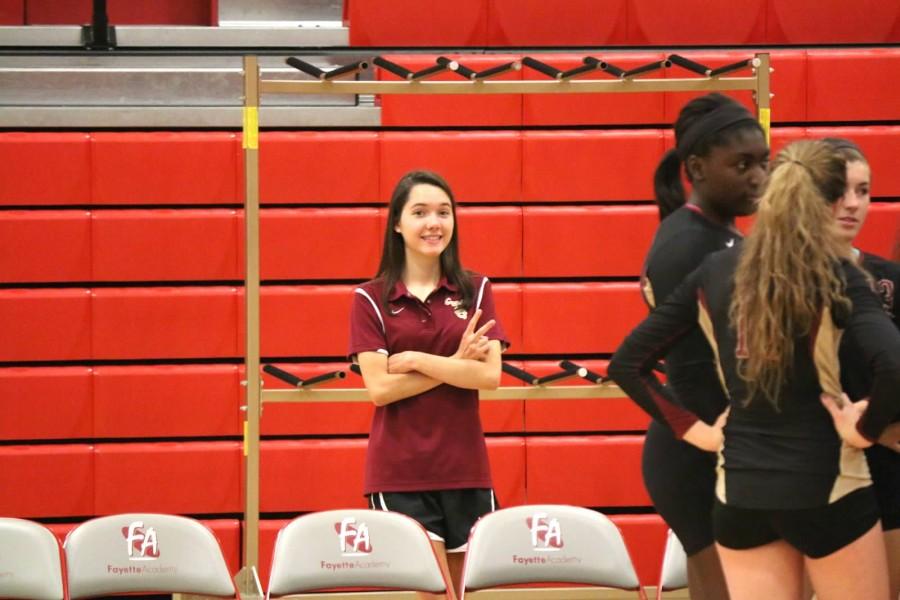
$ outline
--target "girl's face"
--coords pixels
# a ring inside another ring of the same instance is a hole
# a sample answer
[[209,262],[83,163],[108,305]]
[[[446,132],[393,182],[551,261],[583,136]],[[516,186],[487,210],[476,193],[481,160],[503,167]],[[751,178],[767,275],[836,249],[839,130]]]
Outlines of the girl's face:
[[714,146],[707,157],[697,157],[693,174],[694,186],[711,208],[724,217],[732,218],[754,214],[757,204],[765,189],[768,177],[769,148],[762,133],[755,129],[747,129],[737,133],[729,144],[721,146]]
[[403,237],[406,253],[437,259],[450,243],[454,229],[453,209],[450,198],[441,188],[427,184],[418,184],[411,189],[406,203],[401,212],[399,220],[393,229]]
[[870,168],[865,162],[857,161],[847,162],[847,187],[844,194],[833,206],[833,211],[841,238],[849,244],[855,239],[864,223],[866,218],[870,203]]

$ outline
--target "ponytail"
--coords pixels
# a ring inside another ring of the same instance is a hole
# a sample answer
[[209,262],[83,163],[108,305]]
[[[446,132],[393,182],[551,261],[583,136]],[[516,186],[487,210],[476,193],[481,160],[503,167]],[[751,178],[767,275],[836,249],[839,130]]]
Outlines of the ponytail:
[[681,178],[681,161],[676,150],[672,149],[664,154],[654,173],[654,191],[661,221],[686,203],[686,197],[684,187]]

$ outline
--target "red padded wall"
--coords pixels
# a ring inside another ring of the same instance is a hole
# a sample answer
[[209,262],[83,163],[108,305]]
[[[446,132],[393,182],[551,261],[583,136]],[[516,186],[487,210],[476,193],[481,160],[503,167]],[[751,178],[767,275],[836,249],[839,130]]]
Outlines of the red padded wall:
[[[334,202],[343,203],[376,201],[378,196],[378,163],[379,151],[378,134],[373,132],[260,132],[260,200],[265,203],[313,203]],[[238,200],[243,198],[242,190],[238,195]]]
[[712,45],[740,45],[764,43],[766,32],[766,0],[740,0],[730,3],[706,2],[702,0],[690,0],[674,3],[663,0],[630,0],[628,16],[628,43],[634,45],[661,45],[666,46],[699,44]]
[[524,238],[523,251],[525,272],[531,277],[598,276],[635,276],[640,274],[645,256],[650,246],[658,224],[658,209],[654,206],[615,207],[576,206],[557,207],[524,207]]
[[24,211],[0,211],[0,283],[16,283],[89,281],[91,277],[91,244],[90,213],[79,210],[62,211],[58,210]]
[[658,584],[668,528],[659,515],[611,515],[610,518],[621,531],[639,580],[644,585],[654,585]]
[[625,201],[653,199],[651,175],[664,150],[662,132],[658,130],[640,131],[605,131],[583,130],[579,131],[529,131],[523,133],[522,170],[523,200],[530,202],[562,202],[608,200]]
[[528,503],[561,503],[592,507],[635,506],[649,506],[650,502],[640,476],[640,459],[643,436],[575,436],[527,439],[527,461]]
[[0,514],[9,517],[40,518],[45,517],[62,517],[92,515],[95,509],[94,496],[95,473],[92,447],[88,445],[54,445],[50,446],[0,446],[0,471],[3,475],[4,494],[0,494]]
[[91,182],[90,137],[84,133],[69,133],[7,132],[0,135],[0,205],[85,205],[91,202]]
[[900,98],[893,83],[900,72],[900,48],[873,48],[872,49],[810,50],[808,54],[808,121],[819,121],[894,120],[900,112]]
[[95,366],[93,375],[94,435],[99,438],[154,438],[240,435],[243,417],[240,408],[242,394],[237,365],[158,365],[154,366]]
[[0,0],[0,25],[7,26],[15,26],[24,24],[25,16],[25,0]]
[[[208,26],[213,24],[212,11],[215,0],[157,0],[147,3],[130,0],[108,0],[108,13],[111,24],[122,25],[185,25]],[[57,25],[73,25],[90,23],[92,12],[92,0],[25,0],[28,24]]]
[[488,8],[487,44],[493,46],[591,46],[621,44],[626,43],[627,0],[614,0],[603,2],[592,0],[569,0],[561,4],[537,0],[489,0]]
[[784,43],[797,45],[810,44],[844,44],[851,43],[874,44],[900,41],[900,4],[875,0],[862,0],[853,4],[852,8],[840,0],[766,0],[768,11],[767,36],[769,43]]
[[457,211],[461,259],[466,268],[493,278],[502,277],[521,277],[523,273],[523,235],[522,208],[511,207],[461,207]]
[[41,368],[0,368],[0,411],[4,416],[0,421],[0,439],[7,440],[68,439],[89,438],[93,436],[92,369],[85,367],[45,367]]
[[103,132],[91,134],[93,158],[91,169],[93,188],[93,203],[98,204],[218,204],[238,202],[244,195],[237,192],[237,169],[238,148],[235,134],[226,132],[132,132],[120,133]]
[[159,442],[155,443],[101,444],[96,446],[94,453],[95,473],[95,514],[102,515],[126,512],[150,512],[198,514],[233,513],[242,511],[241,488],[241,444],[237,442]]
[[457,200],[461,202],[515,202],[521,200],[522,144],[520,134],[516,132],[386,132],[382,135],[380,199],[387,202],[399,179],[410,170],[425,169],[436,171],[448,182]]
[[0,361],[76,360],[91,357],[91,303],[90,290],[80,289],[0,289],[0,322],[4,323],[4,333],[5,343],[0,344]]
[[523,286],[523,334],[525,342],[522,352],[547,354],[612,353],[632,328],[644,318],[646,311],[637,283],[561,283],[557,284],[528,284]]
[[354,286],[307,286],[281,286],[264,288],[261,293],[261,351],[264,356],[346,356],[349,337],[349,313]]
[[484,46],[487,42],[487,0],[459,0],[449,3],[424,3],[417,0],[351,0],[349,5],[350,41],[351,46]]

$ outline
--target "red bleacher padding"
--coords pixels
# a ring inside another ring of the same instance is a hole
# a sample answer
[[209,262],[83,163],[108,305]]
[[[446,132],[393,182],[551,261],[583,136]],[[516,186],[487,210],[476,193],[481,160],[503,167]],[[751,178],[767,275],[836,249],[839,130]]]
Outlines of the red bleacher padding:
[[654,206],[616,207],[524,207],[524,242],[523,249],[525,272],[530,277],[599,276],[635,276],[640,274],[646,253],[649,248],[658,225],[658,209]]
[[[772,122],[801,122],[806,120],[807,52],[803,50],[771,50],[770,55],[770,63],[773,70],[770,75],[770,88],[774,95],[770,100]],[[714,68],[734,63],[752,56],[756,50],[748,49],[725,51],[677,51],[678,54],[707,66]],[[664,122],[668,123],[676,120],[681,109],[689,100],[702,94],[685,93],[669,93],[665,95],[665,117]],[[756,107],[750,91],[740,92],[727,92],[730,97],[740,100],[752,113],[756,114]],[[667,72],[667,78],[694,76],[679,67],[674,67]],[[734,72],[734,76],[749,77],[752,73],[750,69]]]
[[93,436],[92,407],[92,375],[90,367],[45,367],[41,368],[0,368],[0,411],[4,416],[0,421],[0,439],[8,440],[67,439],[89,438]]
[[626,43],[626,20],[627,0],[618,0],[600,5],[594,0],[568,0],[563,5],[541,0],[491,0],[488,4],[488,23],[487,44],[493,46],[591,46],[621,44]]
[[[863,0],[854,4],[852,10],[848,10],[848,5],[840,0],[768,0],[767,42],[773,44],[785,44],[855,43],[874,44],[900,41],[900,5],[892,2],[882,2],[878,0]],[[728,19],[729,28],[734,19]]]
[[350,35],[350,45],[356,46],[487,46],[487,10],[488,0],[458,0],[446,3],[424,3],[417,0],[351,0],[349,5]]
[[[382,125],[388,126],[522,126],[522,94],[458,95],[443,95],[387,94],[380,97],[382,109]],[[486,56],[468,54],[464,55],[445,55],[474,70],[479,71],[518,59],[518,55],[493,54]],[[413,71],[417,71],[434,65],[436,56],[408,55],[389,55],[389,59]],[[522,71],[509,71],[493,79],[508,80],[517,80],[522,78]],[[438,80],[463,81],[460,76],[452,73],[445,73],[430,79]],[[379,69],[377,75],[379,80],[397,80],[396,76]],[[381,185],[393,185],[392,181]]]
[[512,348],[511,352],[518,354],[524,352],[523,314],[522,285],[506,283],[502,284],[494,283],[492,285],[497,314],[500,319]]
[[618,436],[574,436],[527,439],[527,469],[528,503],[560,503],[591,507],[636,506],[649,506],[650,502],[641,479],[641,451],[643,436],[622,435]]
[[238,224],[235,211],[231,209],[207,209],[167,210],[95,210],[92,214],[92,263],[93,279],[97,281],[182,281],[235,279],[239,277],[238,256]]
[[96,446],[94,453],[95,475],[94,495],[96,515],[102,515],[129,512],[150,512],[200,514],[235,513],[243,510],[241,498],[242,481],[241,460],[241,444],[237,442],[197,442],[183,443],[162,442],[156,443],[102,444]]
[[0,0],[0,25],[9,26],[20,26],[24,24],[25,15],[24,6],[25,0]]
[[[373,277],[377,267],[384,234],[379,208],[303,208],[299,209],[267,209],[262,212],[260,242],[261,269],[263,279],[341,279]],[[241,218],[241,240],[243,240],[243,219]]]
[[94,435],[99,438],[153,438],[240,435],[243,416],[240,409],[242,391],[236,365],[161,365],[157,366],[101,366],[94,369],[93,385],[94,409]]
[[92,306],[93,358],[100,359],[205,358],[238,356],[242,353],[237,340],[238,305],[236,288],[224,287],[194,287],[190,288],[114,288],[93,290]]
[[621,531],[640,582],[645,585],[657,585],[659,577],[668,528],[660,516],[653,514],[641,515],[611,515],[610,518]]
[[[636,404],[626,397],[618,398],[563,400],[530,400],[524,403],[525,415],[525,425],[528,432],[588,432],[645,431],[650,419]],[[557,361],[530,361],[525,363],[525,370],[537,375],[544,375],[560,371]],[[600,375],[606,375],[608,361],[586,360],[578,360],[578,364]],[[580,378],[570,378],[559,384],[564,385],[591,385],[587,380]]]
[[523,327],[524,347],[518,352],[571,354],[576,353],[611,353],[638,322],[646,316],[646,307],[641,298],[638,283],[556,283],[552,284],[530,284],[523,286]]
[[133,132],[117,133],[91,133],[93,158],[91,170],[93,203],[106,205],[151,204],[221,204],[238,202],[244,195],[237,192],[238,150],[235,133],[223,132]]
[[84,133],[9,133],[0,133],[0,205],[85,205],[91,202],[90,165],[90,137]]
[[895,120],[900,112],[900,98],[894,84],[900,71],[900,48],[874,48],[873,49],[813,50],[808,51],[808,121],[840,121]]
[[3,492],[0,496],[0,512],[2,516],[32,518],[94,515],[94,487],[95,477],[92,448],[88,445],[54,445],[50,446],[0,446],[0,471],[3,475]]
[[[622,93],[602,94],[555,94],[527,94],[523,96],[523,112],[522,121],[524,125],[553,125],[632,124],[658,124],[664,122],[664,95],[643,93],[637,94]],[[540,54],[535,57],[564,71],[582,65],[581,59],[588,54],[605,60],[625,70],[664,59],[664,54],[660,52],[591,53],[590,52],[558,54]],[[586,79],[611,80],[611,76],[605,73],[596,72],[579,76],[579,80]],[[522,69],[527,79],[541,79],[545,77],[530,70]],[[548,179],[558,179],[549,175],[553,171],[548,171]]]
[[91,357],[91,305],[90,290],[82,289],[8,289],[0,291],[0,323],[4,323],[4,343],[0,345],[0,361],[74,360]]
[[[263,288],[261,295],[261,352],[263,356],[346,356],[349,336],[349,314],[354,286],[340,285],[330,286],[280,286]],[[243,321],[240,328],[243,333]]]
[[708,3],[703,0],[687,0],[676,4],[662,0],[628,0],[628,43],[634,45],[688,45],[695,44],[718,45],[740,45],[765,43],[767,0],[745,0],[736,5],[725,3]]
[[[329,440],[269,441],[262,443],[261,460],[261,511],[266,512],[328,510],[326,509],[367,506],[362,492],[366,439]],[[500,503],[505,506],[524,503],[525,494],[525,443],[523,438],[488,438],[488,449],[495,489]]]
[[518,207],[460,207],[457,213],[461,244],[460,249],[462,262],[466,268],[493,278],[502,277],[521,277],[523,273],[523,259],[522,255],[523,239],[522,209]]
[[873,203],[870,208],[866,222],[855,243],[862,250],[888,258],[893,258],[900,244],[900,204],[896,203],[885,204],[881,203]]
[[27,211],[0,211],[0,283],[14,283],[87,281],[91,279],[91,250],[90,213],[79,210],[59,211],[55,210]]
[[[900,171],[896,167],[897,157],[900,153],[900,127],[895,126],[871,127],[811,127],[806,130],[806,135],[812,139],[827,137],[841,137],[851,139],[859,145],[865,154],[872,170],[872,197],[900,197]],[[900,61],[897,61],[898,68],[900,68]],[[900,102],[896,105],[900,110]]]
[[382,201],[388,201],[394,188],[401,177],[410,170],[426,169],[435,171],[447,180],[457,200],[463,202],[518,202],[521,198],[522,146],[520,133],[516,132],[385,132],[382,136],[381,185],[380,197]]
[[[214,0],[157,0],[151,3],[133,2],[133,0],[109,0],[108,13],[111,24],[120,25],[189,25],[206,26],[213,25],[212,14]],[[27,24],[56,25],[79,25],[91,22],[92,8],[91,0],[69,0],[62,2],[55,0],[25,0]]]
[[377,201],[378,195],[378,167],[379,145],[378,134],[373,132],[262,132],[259,137],[262,150],[259,157],[260,179],[260,200],[264,203],[318,203],[331,202],[344,203]]
[[523,133],[522,172],[523,199],[527,202],[555,202],[609,200],[628,201],[653,199],[652,174],[660,157],[664,152],[662,131],[658,130],[643,131],[535,131]]

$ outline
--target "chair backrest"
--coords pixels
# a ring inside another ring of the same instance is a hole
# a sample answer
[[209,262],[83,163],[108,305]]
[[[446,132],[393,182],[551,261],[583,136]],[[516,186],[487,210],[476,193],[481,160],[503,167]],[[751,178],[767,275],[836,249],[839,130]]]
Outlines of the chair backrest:
[[688,587],[687,571],[687,557],[682,545],[674,532],[670,529],[668,532],[661,568],[659,580],[657,598],[664,591],[680,589]]
[[426,532],[416,521],[397,513],[359,509],[323,511],[296,518],[278,533],[274,550],[267,597],[304,593],[318,590],[359,587],[444,593],[447,586]]
[[62,600],[64,596],[61,549],[58,540],[49,530],[40,524],[25,520],[12,518],[0,518],[0,598],[27,598],[33,600]]
[[94,519],[81,524],[69,533],[64,544],[67,563],[69,595],[73,599],[128,592],[163,592],[200,594],[229,597],[236,596],[236,591],[217,540],[210,530],[195,520],[173,515],[132,513],[116,515]]
[[641,590],[640,585],[620,532],[606,516],[584,508],[561,505],[527,505],[499,510],[484,516],[476,524],[470,536],[463,577],[464,592],[510,584],[563,582],[585,584],[629,590]]

